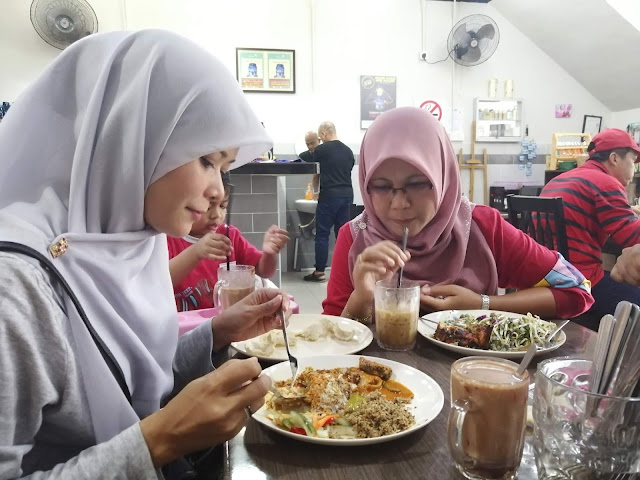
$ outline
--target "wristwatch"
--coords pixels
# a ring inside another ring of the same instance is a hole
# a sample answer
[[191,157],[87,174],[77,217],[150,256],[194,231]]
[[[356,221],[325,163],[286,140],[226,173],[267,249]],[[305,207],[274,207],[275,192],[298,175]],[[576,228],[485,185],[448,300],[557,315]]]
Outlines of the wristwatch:
[[488,310],[490,307],[490,298],[488,295],[482,294],[481,293],[482,304],[481,309],[484,310]]

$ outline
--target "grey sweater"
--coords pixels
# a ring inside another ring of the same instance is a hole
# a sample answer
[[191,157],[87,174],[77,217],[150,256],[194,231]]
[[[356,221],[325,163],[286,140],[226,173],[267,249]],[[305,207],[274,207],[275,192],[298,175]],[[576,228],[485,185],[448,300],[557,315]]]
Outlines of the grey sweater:
[[[138,424],[133,425],[110,440],[96,445],[87,400],[74,351],[74,345],[69,323],[62,307],[62,293],[33,259],[0,252],[0,480],[20,478],[46,479],[162,479],[161,473],[154,469],[148,449]],[[211,355],[213,341],[210,322],[204,324],[181,337],[174,360],[174,394],[190,381],[213,370]]]

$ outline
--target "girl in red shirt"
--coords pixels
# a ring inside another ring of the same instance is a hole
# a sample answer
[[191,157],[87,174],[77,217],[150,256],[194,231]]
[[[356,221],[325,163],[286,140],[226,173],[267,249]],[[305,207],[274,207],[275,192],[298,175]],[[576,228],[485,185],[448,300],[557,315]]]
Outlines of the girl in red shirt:
[[[530,312],[544,317],[569,318],[586,311],[593,302],[588,281],[558,253],[549,250],[505,221],[495,209],[470,203],[461,193],[458,165],[453,148],[441,124],[422,109],[403,106],[380,115],[368,130],[362,144],[359,163],[359,181],[366,211],[341,228],[334,251],[327,297],[323,303],[324,313],[344,316],[366,322],[371,320],[374,284],[378,279],[390,277],[403,265],[405,278],[421,282],[421,310],[426,311],[489,308],[526,314]],[[402,251],[399,245],[405,226],[409,232],[407,251]],[[516,292],[498,296],[498,287],[517,288]]]
[[266,279],[274,275],[277,265],[277,255],[289,240],[288,233],[273,224],[264,235],[262,251],[258,250],[245,239],[236,227],[224,225],[230,194],[229,178],[224,176],[225,195],[221,202],[212,202],[208,210],[193,225],[190,234],[182,238],[167,237],[170,258],[169,265],[177,310],[183,311],[213,308],[213,288],[218,279],[217,272],[221,264],[226,263],[228,255],[230,263],[255,266],[255,274]]

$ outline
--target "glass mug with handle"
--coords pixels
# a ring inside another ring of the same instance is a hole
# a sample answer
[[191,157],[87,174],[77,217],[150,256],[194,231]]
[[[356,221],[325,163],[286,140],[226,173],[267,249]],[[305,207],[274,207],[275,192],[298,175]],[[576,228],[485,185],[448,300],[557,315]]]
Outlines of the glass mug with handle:
[[451,368],[451,408],[448,421],[448,444],[457,469],[468,479],[515,479],[522,457],[527,414],[529,375],[526,371],[520,376],[516,375],[518,364],[501,358],[476,356],[458,359]]
[[228,271],[226,264],[219,266],[218,273],[218,280],[215,285],[213,291],[213,295],[214,305],[220,306],[223,311],[255,291],[255,267],[250,265],[231,265]]

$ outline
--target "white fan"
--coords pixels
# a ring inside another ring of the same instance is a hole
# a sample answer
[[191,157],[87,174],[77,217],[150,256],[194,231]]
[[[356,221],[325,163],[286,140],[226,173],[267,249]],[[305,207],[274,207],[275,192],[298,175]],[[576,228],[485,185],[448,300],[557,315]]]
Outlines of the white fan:
[[92,7],[84,0],[32,0],[30,16],[34,28],[41,38],[51,45],[62,50],[78,40],[98,31],[98,20]]

